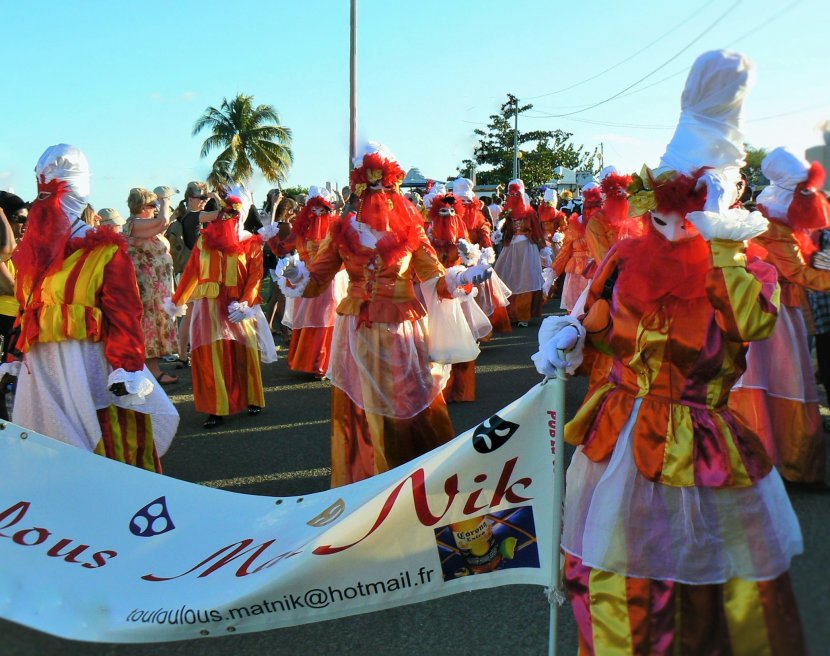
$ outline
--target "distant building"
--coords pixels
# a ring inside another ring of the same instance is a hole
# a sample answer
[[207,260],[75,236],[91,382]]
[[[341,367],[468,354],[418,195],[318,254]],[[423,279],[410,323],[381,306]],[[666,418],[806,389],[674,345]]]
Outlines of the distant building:
[[554,168],[554,178],[545,184],[546,187],[556,189],[557,193],[560,194],[567,190],[572,192],[575,196],[579,195],[583,186],[591,182],[596,182],[593,172],[589,170],[573,170],[562,166]]
[[[826,171],[830,171],[830,130],[827,129],[830,127],[830,122],[825,124],[824,139],[824,145],[815,146],[807,149],[805,152],[805,157],[809,163],[816,161],[822,164]],[[826,194],[830,188],[830,181],[825,180],[824,189]]]

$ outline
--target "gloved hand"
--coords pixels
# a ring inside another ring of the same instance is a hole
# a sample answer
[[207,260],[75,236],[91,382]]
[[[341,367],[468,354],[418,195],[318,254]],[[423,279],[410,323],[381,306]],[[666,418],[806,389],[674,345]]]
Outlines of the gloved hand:
[[251,308],[249,308],[246,301],[240,302],[234,301],[229,305],[228,310],[229,315],[227,316],[232,323],[238,323],[251,316]]
[[108,389],[116,396],[120,397],[128,394],[125,383],[123,382],[112,383]]
[[552,263],[552,248],[549,246],[541,249],[540,252],[541,263],[543,268],[551,267]]
[[489,265],[483,264],[479,264],[474,266],[470,267],[463,271],[458,276],[458,281],[460,285],[475,284],[479,284],[487,280],[492,276],[493,270]]
[[289,261],[283,270],[282,275],[292,284],[297,284],[301,280],[302,276],[297,263],[295,260],[289,260]]
[[697,185],[698,188],[704,186],[707,192],[706,201],[704,205],[704,211],[711,212],[723,215],[736,200],[737,192],[736,186],[729,181],[723,172],[715,170],[708,170],[700,176]]
[[539,351],[531,357],[538,372],[549,378],[556,378],[558,369],[571,373],[582,363],[582,351],[585,332],[581,325],[575,320],[567,316],[555,316],[546,318],[543,322],[539,332]]

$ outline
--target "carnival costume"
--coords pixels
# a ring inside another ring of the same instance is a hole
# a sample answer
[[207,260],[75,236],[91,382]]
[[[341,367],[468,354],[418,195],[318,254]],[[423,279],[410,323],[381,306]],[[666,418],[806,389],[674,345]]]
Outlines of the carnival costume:
[[[348,294],[339,305],[332,343],[332,356],[327,377],[332,383],[332,486],[338,486],[361,480],[400,465],[451,439],[454,432],[442,393],[449,367],[433,367],[435,360],[445,362],[473,360],[478,350],[453,294],[458,285],[474,282],[482,267],[445,272],[422,227],[421,215],[398,191],[405,174],[391,154],[382,147],[371,143],[368,150],[356,159],[350,186],[361,199],[356,217],[333,224],[308,269],[297,260],[284,263],[278,271],[307,298],[323,292],[343,265],[349,276]],[[465,330],[472,348],[454,358],[442,359],[435,355],[436,338],[450,339]],[[456,308],[454,327],[428,329],[426,308],[415,295],[414,279],[419,280],[427,302],[431,327],[443,312]]]
[[611,352],[615,360],[606,384],[592,390],[566,429],[566,441],[578,445],[568,471],[562,547],[566,554],[565,579],[579,630],[580,654],[803,654],[803,635],[788,575],[790,559],[804,548],[799,527],[782,482],[757,436],[727,410],[730,386],[741,374],[746,341],[764,340],[774,329],[779,292],[774,269],[761,261],[746,265],[744,240],[764,232],[767,221],[757,213],[729,209],[743,157],[743,137],[738,127],[740,107],[749,84],[750,64],[740,55],[713,51],[698,58],[687,79],[679,125],[658,170],[645,169],[632,183],[632,213],[644,214],[650,225],[646,236],[616,243],[592,279],[581,323],[566,317],[547,318],[540,331],[540,351],[534,358],[541,372],[555,375],[554,365],[573,369],[579,363],[582,343]]
[[[464,264],[468,266],[480,263],[493,265],[496,259],[492,238],[492,227],[483,214],[481,201],[474,194],[472,181],[466,178],[460,177],[453,182],[453,194],[458,201],[455,210],[462,218],[467,229],[469,242],[475,248],[469,249],[462,245],[462,257]],[[488,318],[493,332],[508,333],[512,331],[508,313],[509,299],[512,292],[504,282],[494,273],[490,278],[476,287],[475,301]]]
[[824,482],[826,456],[824,432],[819,410],[819,399],[808,343],[808,333],[802,308],[806,306],[805,289],[830,292],[830,272],[811,267],[807,262],[816,248],[810,239],[810,231],[826,228],[830,222],[830,205],[821,190],[826,175],[819,162],[809,165],[800,158],[778,147],[762,161],[762,172],[771,182],[757,198],[758,209],[770,220],[768,231],[752,240],[760,249],[759,254],[777,269],[781,288],[781,307],[775,329],[769,339],[751,344],[747,354],[747,369],[736,384],[730,397],[730,409],[760,435],[771,457],[784,479],[797,483],[820,484]]
[[160,456],[166,452],[178,427],[179,414],[145,367],[145,353],[141,322],[142,306],[135,275],[124,238],[108,228],[92,229],[79,219],[89,195],[89,170],[85,155],[75,147],[63,144],[47,148],[36,166],[38,197],[30,210],[28,228],[13,257],[17,272],[16,296],[20,306],[18,347],[23,361],[3,368],[20,367],[12,421],[58,440],[149,471],[161,472]]
[[507,200],[501,216],[505,219],[503,234],[504,247],[495,264],[495,272],[512,292],[508,310],[511,320],[526,326],[530,318],[541,314],[541,292],[543,284],[541,258],[541,251],[545,246],[539,221],[526,196],[523,180],[516,179],[509,183]]
[[591,264],[597,264],[591,257],[587,232],[587,226],[601,206],[601,197],[599,187],[594,183],[583,186],[583,202],[581,214],[574,213],[569,218],[562,246],[552,265],[556,279],[565,274],[561,303],[561,307],[569,312],[573,310],[580,295],[586,287],[593,268]]
[[[336,276],[335,281],[326,292],[315,298],[292,298],[290,290],[285,289],[284,278],[278,278],[283,294],[292,300],[292,310],[283,318],[283,324],[292,330],[287,364],[291,370],[323,376],[328,368],[331,352],[331,342],[336,315],[335,310],[345,291],[346,276],[344,271]],[[272,224],[260,230],[259,234],[268,240],[268,245],[275,254],[283,255],[294,248],[307,267],[311,265],[331,224],[335,220],[334,207],[325,189],[312,186],[309,190],[306,204],[295,219],[288,239],[281,239],[277,233],[278,224]]]
[[547,245],[554,247],[556,253],[561,245],[561,238],[556,238],[557,233],[563,236],[567,225],[567,216],[564,212],[557,208],[558,202],[558,194],[553,188],[548,188],[544,190],[543,201],[539,208],[539,218],[543,236]]
[[[431,199],[429,214],[430,225],[428,236],[442,266],[446,269],[454,267],[460,268],[466,265],[462,253],[470,254],[469,234],[463,219],[456,211],[456,207],[461,202],[452,194],[443,194]],[[450,375],[443,392],[446,403],[475,401],[476,382],[475,375],[475,360],[452,363]],[[471,296],[474,292],[472,286],[464,292],[471,295],[464,297],[464,309],[474,309],[465,305],[473,302]],[[486,319],[482,334],[476,334],[477,338],[487,337],[493,329]]]
[[183,315],[188,303],[193,303],[190,333],[195,408],[209,415],[204,428],[212,428],[221,423],[223,416],[239,413],[247,408],[249,414],[258,414],[265,402],[259,361],[266,363],[276,361],[276,351],[271,333],[261,309],[260,291],[263,275],[263,258],[262,239],[241,229],[241,216],[246,216],[252,201],[244,189],[236,187],[231,189],[217,218],[204,228],[192,252],[171,302],[166,303],[170,315]]

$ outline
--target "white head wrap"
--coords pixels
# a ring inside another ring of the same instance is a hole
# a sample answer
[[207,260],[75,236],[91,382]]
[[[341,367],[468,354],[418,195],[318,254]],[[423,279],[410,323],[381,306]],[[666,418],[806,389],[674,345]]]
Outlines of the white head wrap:
[[250,209],[253,203],[253,198],[250,192],[246,189],[244,185],[240,183],[235,183],[228,187],[227,192],[228,196],[235,196],[239,198],[242,206],[240,212],[237,229],[240,239],[249,234],[244,229],[244,224],[247,219]]
[[61,200],[62,209],[71,222],[78,218],[88,203],[90,192],[90,174],[88,160],[82,151],[74,146],[66,144],[59,144],[50,147],[42,154],[35,168],[37,179],[46,182],[57,180],[66,182],[70,191],[64,195]]
[[558,199],[558,195],[555,189],[551,188],[546,188],[544,194],[544,201],[548,203],[556,203]]
[[473,188],[473,184],[471,180],[463,177],[458,177],[453,183],[452,191],[455,197],[472,200],[474,196]]
[[691,69],[681,99],[681,115],[673,137],[660,162],[660,169],[668,169],[687,174],[705,166],[723,170],[731,178],[739,178],[739,169],[745,165],[744,136],[740,128],[742,104],[754,81],[755,65],[741,54],[720,50],[705,53],[698,57]]
[[618,173],[617,169],[612,165],[610,165],[603,168],[600,173],[599,176],[600,181],[604,180],[604,179],[610,175]]
[[793,194],[796,186],[807,179],[809,164],[802,158],[783,148],[779,147],[770,152],[762,161],[761,168],[764,175],[770,180],[770,184],[757,197],[757,204],[763,205],[770,217],[781,219],[786,218],[788,210],[793,198]]
[[397,162],[397,159],[393,153],[384,145],[378,142],[370,141],[358,151],[358,153],[353,162],[355,168],[360,168],[363,164],[363,158],[368,154],[379,153],[385,160]]

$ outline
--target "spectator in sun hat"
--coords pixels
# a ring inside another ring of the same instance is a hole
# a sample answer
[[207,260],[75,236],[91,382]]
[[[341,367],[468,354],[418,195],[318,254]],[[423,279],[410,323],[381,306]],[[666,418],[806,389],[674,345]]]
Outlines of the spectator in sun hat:
[[100,219],[99,226],[109,226],[116,232],[121,232],[122,228],[126,221],[126,219],[114,208],[102,208],[98,213]]

